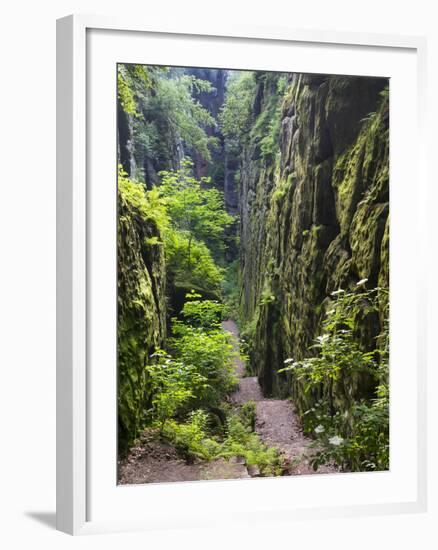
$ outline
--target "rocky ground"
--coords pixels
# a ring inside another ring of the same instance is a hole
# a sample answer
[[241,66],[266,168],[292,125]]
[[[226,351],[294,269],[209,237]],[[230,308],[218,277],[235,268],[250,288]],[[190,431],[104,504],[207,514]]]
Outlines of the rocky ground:
[[[264,443],[279,450],[284,460],[284,475],[297,475],[335,472],[335,468],[328,466],[320,467],[316,473],[310,464],[312,452],[310,439],[303,435],[298,417],[290,400],[284,400],[264,398],[257,377],[246,377],[244,363],[237,355],[235,361],[236,372],[239,382],[238,388],[231,398],[232,402],[239,406],[248,401],[254,401],[256,405],[256,431]],[[179,455],[174,447],[158,439],[156,432],[149,430],[144,432],[139,442],[119,464],[119,484],[136,484],[161,482],[207,480],[212,479],[241,479],[259,475],[257,470],[246,466],[237,456],[235,460],[227,461],[220,459],[209,462],[199,461],[189,464]],[[235,351],[238,351],[238,329],[235,321],[229,320],[222,323],[224,330],[231,333]]]
[[[321,466],[316,473],[309,463],[312,453],[311,440],[303,434],[299,419],[290,400],[269,399],[264,397],[257,377],[244,377],[243,363],[238,361],[236,371],[239,377],[239,388],[232,397],[233,402],[241,405],[250,400],[256,402],[256,431],[264,443],[271,447],[276,447],[284,457],[285,465],[285,475],[292,475],[322,473],[327,473],[336,471],[333,467]],[[233,320],[223,322],[223,328],[231,333],[236,349],[239,336],[237,325]]]
[[138,445],[134,447],[126,458],[119,463],[119,484],[138,484],[162,482],[189,481],[216,479],[227,479],[250,478],[246,465],[236,462],[228,462],[222,459],[209,462],[199,461],[189,464],[180,456],[174,447],[159,440],[156,433],[152,431],[146,431],[142,436]]

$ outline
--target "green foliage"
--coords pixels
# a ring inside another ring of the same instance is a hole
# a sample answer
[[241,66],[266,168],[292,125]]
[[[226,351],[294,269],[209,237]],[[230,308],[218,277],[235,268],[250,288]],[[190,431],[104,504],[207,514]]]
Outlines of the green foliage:
[[155,222],[162,233],[168,233],[170,225],[170,221],[165,202],[162,198],[158,188],[147,191],[142,183],[136,182],[128,178],[128,176],[121,165],[118,166],[118,188],[125,198],[138,212],[144,219],[151,219]]
[[[223,279],[223,269],[216,264],[209,249],[206,244],[195,239],[190,240],[184,233],[173,229],[165,234],[166,240],[165,250],[166,258],[167,272],[172,285],[177,287],[188,288],[195,287],[208,293],[219,294],[221,283]],[[189,249],[190,251],[190,267],[188,260]]]
[[201,409],[190,412],[185,422],[180,422],[172,421],[168,423],[164,431],[166,438],[172,442],[186,458],[191,459],[196,458],[206,460],[211,460],[219,456],[221,451],[221,444],[213,438],[208,435],[208,414]]
[[260,140],[260,145],[262,157],[266,159],[278,153],[279,149],[279,140],[281,125],[281,105],[278,103],[275,109],[270,117],[262,117],[267,119],[260,124],[260,126],[265,125],[267,130],[259,130],[259,132],[266,132]]
[[206,329],[216,329],[220,328],[220,323],[223,317],[225,306],[217,301],[207,300],[200,300],[201,296],[193,292],[186,295],[186,301],[182,310],[182,314],[186,323],[190,324],[191,326]]
[[316,355],[303,361],[295,361],[287,359],[288,366],[280,371],[293,371],[296,379],[300,379],[306,382],[306,391],[310,390],[314,385],[323,383],[328,387],[330,382],[339,380],[341,376],[353,373],[366,373],[377,377],[383,372],[384,366],[379,365],[378,360],[382,354],[381,350],[363,351],[355,331],[358,316],[378,311],[379,305],[379,299],[386,291],[380,287],[369,291],[359,287],[355,292],[347,292],[341,289],[333,292],[332,296],[335,300],[327,314],[323,323],[323,334],[317,337],[315,345],[311,346],[311,350],[316,350]]
[[232,412],[228,414],[225,432],[218,435],[213,433],[206,410],[219,405],[236,384],[232,360],[233,354],[228,334],[221,329],[219,323],[223,308],[216,302],[199,300],[199,295],[191,293],[183,309],[184,322],[173,319],[173,337],[169,343],[173,356],[160,350],[152,355],[157,363],[146,367],[152,390],[152,406],[148,413],[149,422],[160,426],[161,434],[173,443],[186,458],[209,460],[242,456],[248,465],[257,465],[262,475],[278,475],[283,471],[278,450],[265,446],[254,432],[256,415],[255,402],[246,402],[238,413]]
[[[262,158],[266,160],[279,153],[279,139],[281,127],[281,101],[285,94],[287,87],[287,78],[279,73],[265,73],[257,74],[253,72],[241,71],[243,72],[234,72],[228,81],[224,104],[219,115],[219,120],[222,132],[226,139],[226,147],[236,154],[241,154],[242,148],[251,142],[256,144],[260,151]],[[254,121],[253,105],[260,92],[260,88],[264,91],[263,100],[263,107]]]
[[315,468],[324,463],[333,462],[343,469],[351,471],[358,471],[369,470],[374,471],[385,470],[389,469],[389,411],[388,388],[386,384],[376,391],[377,397],[369,402],[362,401],[354,404],[348,412],[350,428],[346,437],[342,436],[345,430],[345,417],[339,411],[332,416],[323,413],[318,416],[314,414],[314,418],[320,421],[314,429],[317,436],[316,446],[319,450],[314,459],[313,464]]
[[[323,322],[323,332],[311,349],[316,355],[302,361],[286,360],[286,367],[279,372],[291,372],[295,380],[301,382],[305,392],[320,395],[320,399],[315,406],[304,413],[303,420],[306,431],[314,434],[318,451],[314,460],[314,467],[333,460],[340,468],[355,471],[388,469],[389,463],[389,401],[388,378],[388,323],[378,338],[379,347],[371,351],[363,351],[356,329],[358,318],[378,312],[380,303],[387,303],[387,290],[382,288],[365,290],[366,280],[361,280],[352,293],[340,289],[331,293],[334,301]],[[351,393],[351,388],[366,379],[374,381],[374,397],[357,399]]]
[[275,296],[270,288],[266,282],[265,286],[263,290],[262,289],[261,298],[259,304],[263,306],[263,305],[267,305],[274,302],[276,300]]
[[[176,155],[175,144],[182,140],[188,148],[195,150],[207,161],[211,160],[211,152],[217,145],[216,140],[207,134],[206,129],[215,125],[214,117],[193,97],[198,93],[210,93],[214,91],[210,83],[199,79],[180,70],[161,67],[125,64],[118,64],[118,96],[120,105],[124,112],[132,118],[135,148],[134,152],[139,166],[143,166],[143,158],[148,158],[157,166],[171,166]],[[144,177],[140,170],[136,177]]]
[[148,422],[158,423],[162,430],[166,421],[196,408],[217,406],[234,387],[236,383],[232,361],[233,357],[232,347],[229,341],[229,335],[221,329],[217,319],[220,314],[220,304],[208,301],[204,305],[199,299],[187,303],[188,307],[182,311],[187,323],[173,319],[173,337],[168,342],[171,354],[158,350],[152,355],[146,369],[149,378],[152,397],[152,407],[148,412]]
[[152,395],[152,409],[147,413],[151,414],[153,419],[159,423],[162,432],[166,421],[171,418],[190,400],[194,398],[201,393],[207,388],[206,378],[200,374],[198,370],[195,366],[173,358],[162,350],[157,350],[151,357],[156,357],[158,360],[157,364],[146,365],[146,371],[150,378],[150,383]]
[[236,383],[232,361],[233,357],[232,346],[229,341],[229,335],[219,328],[204,328],[211,313],[207,312],[205,318],[196,321],[201,326],[193,326],[174,319],[173,324],[173,337],[169,342],[172,352],[185,364],[196,365],[197,372],[206,379],[208,386],[196,395],[196,402],[198,406],[217,406],[225,396],[231,392]]
[[175,228],[184,233],[188,239],[187,264],[190,269],[192,260],[190,245],[194,239],[204,242],[212,251],[222,251],[224,233],[224,229],[232,223],[233,219],[225,210],[223,194],[213,187],[209,178],[203,178],[196,180],[192,175],[193,162],[189,159],[185,159],[182,163],[182,167],[175,171],[164,171],[160,173],[161,179],[160,191],[165,200],[169,215]]
[[[152,220],[157,224],[163,239],[153,238],[149,239],[148,244],[160,245],[164,243],[167,271],[172,284],[186,288],[191,286],[219,294],[224,270],[219,267],[213,259],[210,247],[215,247],[218,255],[224,229],[233,220],[224,210],[222,195],[216,189],[204,189],[199,182],[189,175],[191,161],[185,161],[182,169],[175,172],[167,172],[163,174],[163,185],[154,187],[150,190],[146,190],[143,184],[130,179],[119,165],[118,187],[130,203],[136,208],[143,218]],[[186,216],[185,206],[191,210]]]
[[153,87],[156,81],[157,72],[161,70],[153,67],[147,67],[142,65],[124,64],[118,64],[118,97],[123,110],[129,115],[139,116],[138,103],[144,92]]
[[118,76],[118,97],[122,107],[124,111],[128,114],[135,114],[137,111],[136,106],[135,97],[128,83],[126,78],[119,69]]
[[195,179],[192,175],[193,164],[190,159],[185,159],[180,169],[173,171],[165,171],[160,173],[161,183],[157,191],[165,207],[170,222],[171,230],[165,232],[166,240],[166,256],[168,263],[168,270],[175,285],[188,288],[192,286],[219,294],[220,284],[223,279],[223,271],[216,263],[214,258],[220,258],[223,252],[224,230],[232,223],[233,219],[225,210],[223,195],[216,189],[212,187],[208,178]]
[[252,431],[256,430],[255,429],[256,419],[256,403],[251,400],[246,402],[242,405],[240,413],[243,424]]
[[224,104],[219,115],[219,120],[222,132],[227,139],[228,146],[235,149],[240,149],[248,138],[251,127],[251,113],[256,87],[255,74],[250,71],[233,71],[228,80]]
[[265,160],[269,160],[279,152],[279,142],[281,126],[281,115],[282,101],[286,87],[285,79],[277,73],[267,73],[261,76],[265,88],[270,88],[271,92],[267,94],[266,101],[261,112],[257,118],[251,130],[251,139],[259,145],[262,158]]
[[[165,319],[163,311],[165,301],[164,284],[160,284],[164,277],[164,255],[161,234],[157,223],[165,214],[151,204],[143,186],[127,179],[122,170],[119,174],[118,199],[117,242],[118,300],[117,308],[118,368],[118,440],[120,451],[126,450],[144,427],[144,412],[151,394],[150,379],[144,367],[149,361],[149,355],[162,345],[165,332]],[[144,260],[149,257],[153,257],[153,262],[146,264]]]
[[257,465],[262,476],[282,475],[282,462],[278,451],[274,448],[270,448],[263,444],[257,434],[244,424],[238,414],[229,414],[227,424],[227,432],[224,438],[213,437],[209,432],[208,421],[208,415],[202,410],[197,410],[188,415],[187,422],[179,423],[172,421],[168,422],[164,430],[164,435],[177,446],[187,458],[199,458],[205,460],[212,460],[220,458],[229,459],[236,456],[243,457],[248,465]]
[[204,128],[214,126],[215,122],[212,116],[198,101],[194,99],[193,94],[202,92],[209,93],[214,90],[209,82],[198,79],[192,75],[180,74],[171,74],[158,80],[155,94],[149,98],[148,102],[145,106],[145,116],[155,116],[160,123],[167,122],[171,136],[179,137],[189,146],[197,150],[206,160],[210,160],[210,148],[215,146],[215,142],[210,140]]
[[282,463],[277,449],[269,447],[262,443],[258,435],[252,431],[251,427],[246,426],[238,415],[230,415],[228,419],[228,432],[221,449],[221,456],[225,458],[230,458],[234,456],[244,456],[248,465],[255,465],[259,467],[261,475],[266,476],[272,476],[281,475],[282,471]]

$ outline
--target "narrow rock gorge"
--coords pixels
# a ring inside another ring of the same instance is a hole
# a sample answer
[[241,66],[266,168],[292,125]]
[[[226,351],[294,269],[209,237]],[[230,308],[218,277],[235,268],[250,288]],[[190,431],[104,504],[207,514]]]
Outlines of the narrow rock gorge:
[[[253,117],[256,122],[276,103],[280,110],[278,146],[271,155],[264,155],[259,145],[264,132],[253,132],[242,158],[239,204],[240,212],[241,249],[242,313],[251,327],[252,344],[251,363],[267,395],[292,395],[303,412],[311,404],[294,385],[291,377],[277,372],[287,358],[301,359],[307,356],[311,345],[320,332],[322,320],[331,303],[330,294],[337,289],[352,288],[360,280],[366,278],[371,286],[388,286],[389,222],[389,112],[386,79],[312,75],[292,75],[285,95],[280,98],[275,85],[276,75],[262,75],[258,80],[256,98],[253,107]],[[371,315],[361,320],[358,330],[365,345],[372,349],[374,339],[381,331],[386,304],[382,304],[382,318]]]
[[121,64],[118,70],[118,305],[119,433],[120,477],[123,483],[335,472],[387,469],[389,465],[389,389],[388,384],[389,328],[389,81],[385,78],[130,65]]

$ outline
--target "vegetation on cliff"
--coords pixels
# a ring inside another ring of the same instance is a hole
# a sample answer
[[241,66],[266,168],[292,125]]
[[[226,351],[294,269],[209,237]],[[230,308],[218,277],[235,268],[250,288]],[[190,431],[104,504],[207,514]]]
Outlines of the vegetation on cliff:
[[[119,448],[122,455],[141,437],[170,444],[188,464],[198,461],[246,465],[259,475],[295,474],[304,454],[316,470],[365,471],[389,468],[388,308],[389,262],[389,99],[387,79],[242,71],[230,71],[118,65],[118,147],[120,168],[118,182],[118,270]],[[289,410],[284,417],[300,423],[308,439],[282,447],[264,441],[260,421],[262,397],[237,403],[233,393],[245,374],[257,376],[263,394]],[[243,339],[236,345],[220,323],[231,316],[239,325]]]
[[358,318],[378,312],[382,302],[388,304],[386,288],[377,288],[369,291],[364,288],[368,280],[362,279],[354,291],[348,292],[341,289],[332,292],[332,303],[322,324],[322,333],[312,346],[313,355],[300,361],[289,358],[284,361],[285,366],[280,372],[291,372],[300,392],[308,402],[303,413],[303,428],[316,437],[318,451],[313,460],[315,467],[322,463],[333,461],[345,470],[357,471],[368,470],[385,470],[389,468],[389,344],[388,323],[383,327],[379,344],[371,351],[364,350],[357,332],[360,325]]
[[154,204],[149,202],[143,186],[132,182],[126,178],[124,173],[120,171],[118,183],[118,364],[119,376],[118,397],[119,449],[127,449],[144,425],[144,412],[150,397],[150,381],[145,367],[148,363],[150,354],[163,345],[166,333],[165,261],[163,247],[158,244],[162,238],[158,221],[161,217],[159,209],[150,207]]

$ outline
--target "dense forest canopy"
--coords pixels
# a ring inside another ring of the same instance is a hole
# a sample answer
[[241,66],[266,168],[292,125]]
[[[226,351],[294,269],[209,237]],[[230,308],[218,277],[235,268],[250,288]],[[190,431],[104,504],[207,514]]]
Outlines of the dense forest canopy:
[[[380,470],[389,468],[388,309],[389,202],[388,83],[387,79],[249,71],[165,67],[118,64],[118,326],[120,479],[124,482],[258,476],[319,472]],[[161,477],[139,473],[147,462],[150,473],[157,462]],[[169,477],[164,473],[171,463],[176,471]],[[162,459],[175,453],[175,461]]]

